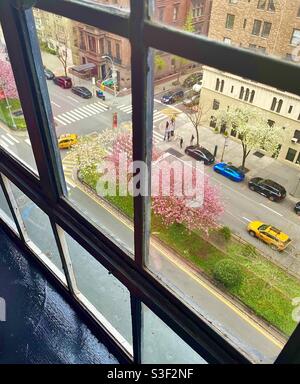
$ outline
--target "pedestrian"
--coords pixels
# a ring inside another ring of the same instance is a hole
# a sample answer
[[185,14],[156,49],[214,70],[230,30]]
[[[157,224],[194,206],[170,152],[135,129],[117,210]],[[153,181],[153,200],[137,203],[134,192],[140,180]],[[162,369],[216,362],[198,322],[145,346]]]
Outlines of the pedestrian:
[[193,145],[193,142],[195,138],[193,134],[192,134],[190,142],[190,145]]
[[182,150],[183,146],[183,139],[181,136],[180,141],[180,147]]
[[166,124],[164,137],[164,141],[166,141],[166,140],[169,136],[168,132],[169,134],[169,123],[167,120]]

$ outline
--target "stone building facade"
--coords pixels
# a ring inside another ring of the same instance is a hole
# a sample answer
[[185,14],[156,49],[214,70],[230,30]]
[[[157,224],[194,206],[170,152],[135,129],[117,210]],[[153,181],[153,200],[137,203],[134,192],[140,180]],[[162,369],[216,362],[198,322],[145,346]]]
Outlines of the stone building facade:
[[[257,0],[253,1],[243,0],[213,0],[212,5],[208,37],[235,45],[291,60],[298,61],[298,48],[300,44],[300,2],[296,0]],[[204,66],[203,86],[201,92],[200,103],[205,103],[211,108],[205,123],[214,129],[214,116],[218,108],[225,109],[229,106],[250,105],[262,111],[270,125],[275,124],[284,128],[285,138],[280,148],[278,159],[296,167],[300,165],[300,98],[295,95],[224,72]]]

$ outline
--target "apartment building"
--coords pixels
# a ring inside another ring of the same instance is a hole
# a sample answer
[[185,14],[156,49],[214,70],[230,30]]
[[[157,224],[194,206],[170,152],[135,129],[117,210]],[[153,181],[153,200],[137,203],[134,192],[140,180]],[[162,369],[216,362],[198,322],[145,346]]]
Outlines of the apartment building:
[[[283,59],[298,61],[298,49],[300,42],[300,2],[296,0],[257,0],[253,1],[237,0],[214,0],[212,4],[209,32],[209,37],[235,45],[277,56]],[[212,108],[208,124],[214,128],[214,110],[221,108],[226,108],[231,105],[242,105],[250,104],[254,107],[264,111],[267,120],[272,124],[277,124],[285,128],[285,140],[281,146],[278,158],[294,166],[300,165],[300,98],[296,96],[246,79],[205,67],[204,72],[203,86],[200,102],[210,103]]]

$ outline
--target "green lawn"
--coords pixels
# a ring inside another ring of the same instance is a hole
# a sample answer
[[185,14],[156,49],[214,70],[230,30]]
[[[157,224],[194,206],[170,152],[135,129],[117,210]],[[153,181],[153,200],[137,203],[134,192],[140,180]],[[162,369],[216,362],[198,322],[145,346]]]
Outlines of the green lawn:
[[[190,232],[182,225],[173,225],[168,228],[163,225],[159,217],[152,215],[152,232],[171,249],[181,257],[187,260],[206,273],[209,278],[213,280],[213,270],[216,263],[225,258],[232,258],[240,265],[242,276],[242,282],[238,287],[227,289],[218,285],[235,297],[249,308],[258,316],[262,318],[286,335],[290,336],[297,324],[292,320],[292,299],[300,296],[300,282],[253,250],[253,247],[246,246],[238,243],[232,239],[226,243],[223,251],[204,238],[200,233]],[[115,206],[131,219],[133,218],[133,200],[131,196],[121,197],[117,196],[115,197],[105,197],[109,202]],[[95,182],[89,184],[95,186]]]
[[[13,121],[12,121],[10,113],[5,100],[1,100],[0,103],[0,120],[9,127],[13,129]],[[26,124],[23,116],[19,117],[14,116],[14,120],[18,130],[26,130]],[[21,109],[21,107],[20,103],[18,99],[10,99],[9,102],[11,106],[11,111],[13,112]]]

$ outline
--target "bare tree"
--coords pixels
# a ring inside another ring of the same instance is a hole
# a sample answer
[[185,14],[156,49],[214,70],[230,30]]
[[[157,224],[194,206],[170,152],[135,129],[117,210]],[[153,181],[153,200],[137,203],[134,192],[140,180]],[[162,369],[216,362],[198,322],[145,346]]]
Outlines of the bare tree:
[[63,66],[65,76],[67,76],[68,54],[68,44],[70,40],[69,32],[68,31],[66,27],[63,27],[55,23],[54,27],[54,31],[55,43],[56,44],[55,49],[56,55],[59,60]]
[[190,106],[191,107],[186,107],[185,111],[184,112],[187,117],[192,124],[195,130],[196,136],[196,145],[200,147],[199,140],[199,129],[206,117],[208,112],[210,109],[209,107],[200,102],[199,104]]

